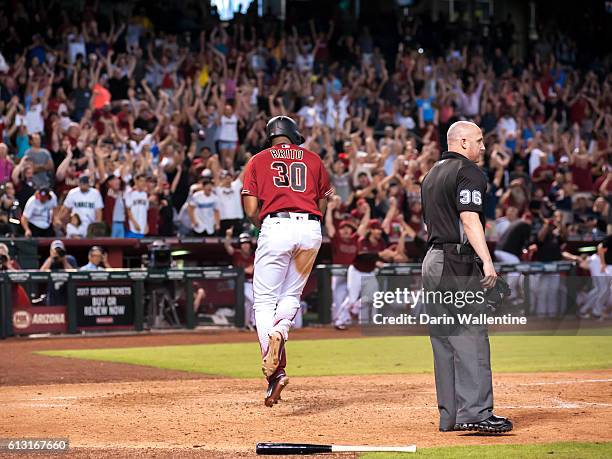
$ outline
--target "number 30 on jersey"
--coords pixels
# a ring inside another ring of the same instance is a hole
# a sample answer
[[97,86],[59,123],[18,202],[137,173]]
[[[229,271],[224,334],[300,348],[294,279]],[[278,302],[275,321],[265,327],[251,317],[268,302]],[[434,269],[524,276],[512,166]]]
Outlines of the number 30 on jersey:
[[281,188],[290,187],[293,191],[300,192],[304,192],[306,189],[307,167],[305,163],[301,162],[292,162],[289,166],[284,162],[280,161],[276,161],[271,164],[271,168],[277,170],[277,175],[273,177],[274,185]]

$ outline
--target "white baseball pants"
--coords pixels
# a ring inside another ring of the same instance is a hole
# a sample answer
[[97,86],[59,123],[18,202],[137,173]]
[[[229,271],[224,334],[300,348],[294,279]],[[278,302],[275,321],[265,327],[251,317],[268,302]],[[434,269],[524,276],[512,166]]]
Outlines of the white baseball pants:
[[335,321],[335,326],[342,326],[351,324],[352,320],[352,315],[360,316],[361,308],[361,300],[363,293],[364,284],[369,283],[368,281],[372,280],[376,282],[375,270],[369,273],[359,271],[352,265],[348,267],[347,276],[347,294],[338,311]]
[[580,310],[580,314],[591,313],[596,316],[602,316],[608,307],[612,306],[612,266],[607,266],[605,272],[601,272],[601,265],[598,254],[594,254],[589,257],[589,269],[593,285],[593,289],[589,291],[585,303]]
[[331,278],[332,298],[333,298],[332,309],[332,320],[334,323],[338,316],[341,307],[348,294],[347,285],[347,280],[346,276],[333,275]]
[[244,297],[245,319],[245,326],[252,326],[255,324],[254,317],[254,298],[253,285],[252,281],[244,281]]
[[254,277],[253,281],[255,318],[262,357],[267,351],[270,334],[278,330],[286,341],[296,315],[300,308],[300,297],[311,271],[322,241],[321,228],[319,221],[309,220],[306,214],[290,213],[291,218],[266,217],[262,224],[255,256]]
[[561,277],[559,273],[543,273],[531,275],[530,282],[530,299],[531,313],[539,317],[546,317],[550,318],[555,317],[564,312],[566,307],[565,290],[561,284]]
[[[514,299],[519,297],[520,282],[521,278],[521,273],[517,272],[511,272],[507,274],[507,281],[511,291],[510,299]],[[521,260],[517,256],[511,253],[500,250],[495,250],[494,253],[495,257],[502,263],[510,263],[519,264]]]

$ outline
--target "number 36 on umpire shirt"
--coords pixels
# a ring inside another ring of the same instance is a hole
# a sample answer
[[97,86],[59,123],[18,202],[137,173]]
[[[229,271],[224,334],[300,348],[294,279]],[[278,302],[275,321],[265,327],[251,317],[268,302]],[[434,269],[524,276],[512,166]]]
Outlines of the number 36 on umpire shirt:
[[428,173],[423,181],[421,195],[424,213],[424,219],[428,233],[428,243],[468,243],[460,218],[460,212],[469,211],[478,213],[484,229],[484,202],[487,184],[486,178],[483,172],[476,164],[460,154],[448,151],[444,153],[440,159]]

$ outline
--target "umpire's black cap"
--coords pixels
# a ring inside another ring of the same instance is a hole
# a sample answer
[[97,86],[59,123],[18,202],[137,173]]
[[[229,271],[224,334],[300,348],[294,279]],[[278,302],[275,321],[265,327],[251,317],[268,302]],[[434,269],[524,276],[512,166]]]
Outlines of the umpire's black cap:
[[297,125],[294,120],[287,116],[282,115],[271,118],[266,125],[266,133],[268,141],[271,143],[272,139],[280,136],[284,136],[290,139],[293,144],[298,145],[302,144],[305,140],[303,136],[299,133]]

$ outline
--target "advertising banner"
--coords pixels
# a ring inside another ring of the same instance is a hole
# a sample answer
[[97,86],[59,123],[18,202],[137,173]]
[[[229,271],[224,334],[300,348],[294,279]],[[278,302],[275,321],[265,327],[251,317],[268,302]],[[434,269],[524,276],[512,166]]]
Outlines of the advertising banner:
[[110,281],[108,282],[97,282],[93,283],[77,282],[75,286],[76,292],[77,329],[96,329],[129,328],[134,326],[134,307],[133,284]]
[[20,306],[19,308],[15,308],[12,315],[13,333],[16,335],[23,335],[41,333],[65,333],[67,330],[66,306]]

